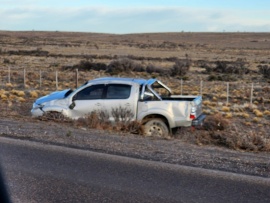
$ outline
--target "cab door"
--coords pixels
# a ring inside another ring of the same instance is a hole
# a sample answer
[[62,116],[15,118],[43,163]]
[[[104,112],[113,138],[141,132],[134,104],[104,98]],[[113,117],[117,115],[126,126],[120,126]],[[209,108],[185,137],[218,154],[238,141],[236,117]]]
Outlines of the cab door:
[[109,119],[112,121],[119,120],[121,121],[134,120],[136,119],[136,115],[137,105],[139,93],[139,86],[135,85],[123,84],[107,84],[105,89],[105,95],[103,101],[103,109],[110,114],[109,115]]
[[78,93],[73,96],[73,108],[71,111],[72,118],[76,118],[75,119],[86,116],[87,115],[94,111],[98,111],[102,110],[102,100],[104,96],[105,85],[103,84],[99,84],[95,85],[92,85],[85,88],[79,91]]

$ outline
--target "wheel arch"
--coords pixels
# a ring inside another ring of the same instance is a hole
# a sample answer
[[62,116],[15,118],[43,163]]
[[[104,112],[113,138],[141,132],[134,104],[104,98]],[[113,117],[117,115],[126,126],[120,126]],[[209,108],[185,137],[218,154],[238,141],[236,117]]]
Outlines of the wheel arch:
[[169,129],[171,128],[170,125],[170,124],[166,116],[159,114],[151,114],[144,116],[142,119],[142,124],[144,124],[148,121],[154,118],[157,118],[162,119]]
[[67,113],[65,108],[57,106],[50,106],[46,107],[46,105],[43,109],[42,107],[42,110],[44,113],[49,112],[55,112],[63,114],[65,116],[67,116]]

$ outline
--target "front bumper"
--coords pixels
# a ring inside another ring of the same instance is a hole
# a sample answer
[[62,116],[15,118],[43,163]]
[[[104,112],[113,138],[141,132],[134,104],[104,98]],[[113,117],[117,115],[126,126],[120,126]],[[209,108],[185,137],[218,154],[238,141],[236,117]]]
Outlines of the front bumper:
[[32,116],[35,117],[43,116],[44,112],[39,108],[33,108],[31,111]]
[[206,115],[205,114],[201,114],[199,117],[193,120],[192,121],[192,126],[202,126],[206,117]]

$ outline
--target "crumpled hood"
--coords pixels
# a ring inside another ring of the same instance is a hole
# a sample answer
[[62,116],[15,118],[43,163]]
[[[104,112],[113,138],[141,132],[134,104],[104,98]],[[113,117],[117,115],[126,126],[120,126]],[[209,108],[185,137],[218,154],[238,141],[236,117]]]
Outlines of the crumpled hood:
[[67,90],[52,92],[51,94],[44,96],[40,98],[35,101],[36,104],[41,104],[45,102],[47,102],[58,99],[62,99],[66,96],[64,95],[71,89],[65,89]]

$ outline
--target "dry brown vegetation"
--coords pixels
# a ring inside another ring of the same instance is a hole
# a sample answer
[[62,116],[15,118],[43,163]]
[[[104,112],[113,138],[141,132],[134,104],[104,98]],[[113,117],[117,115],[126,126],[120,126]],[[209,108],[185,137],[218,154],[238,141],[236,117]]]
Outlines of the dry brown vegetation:
[[[0,86],[1,116],[21,117],[28,118],[31,104],[36,98],[46,94],[55,89],[75,88],[76,84],[75,77],[75,69],[79,69],[79,85],[92,78],[111,75],[127,77],[141,77],[145,78],[156,77],[172,88],[175,94],[198,94],[202,93],[204,113],[209,114],[205,129],[201,129],[194,132],[189,129],[181,129],[175,137],[188,140],[198,144],[216,144],[235,149],[254,151],[269,151],[270,108],[270,94],[269,75],[270,57],[269,53],[270,41],[268,33],[159,33],[119,35],[91,33],[36,32],[2,32],[0,34]],[[229,102],[227,101],[226,82],[230,82],[230,89]],[[88,121],[81,121],[87,126],[94,126]],[[58,71],[58,82],[56,85],[55,76],[56,71]],[[130,130],[123,126],[114,129]],[[181,79],[184,80],[181,93],[180,87]],[[200,83],[203,79],[203,89],[200,91]],[[254,90],[251,94],[251,83],[254,83]],[[24,81],[24,69],[26,73],[26,81]],[[10,79],[7,69],[11,70]],[[137,128],[135,123],[130,129]]]

